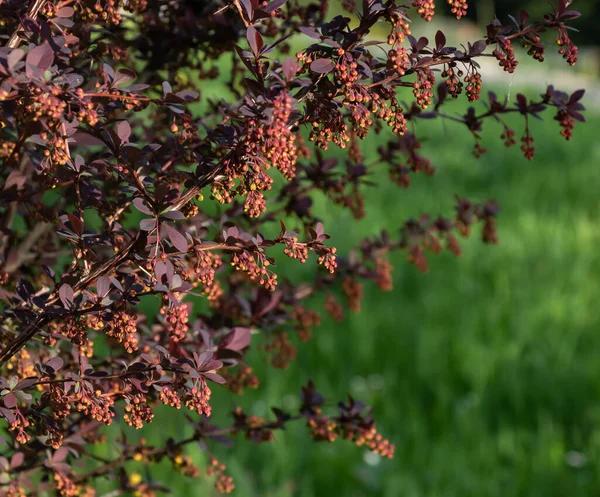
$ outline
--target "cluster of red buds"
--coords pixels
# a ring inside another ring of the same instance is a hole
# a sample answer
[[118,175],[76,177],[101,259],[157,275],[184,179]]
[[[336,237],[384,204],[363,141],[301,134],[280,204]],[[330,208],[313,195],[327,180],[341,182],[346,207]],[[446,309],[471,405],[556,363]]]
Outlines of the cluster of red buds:
[[432,0],[414,0],[412,5],[416,8],[418,14],[426,21],[431,21],[435,13],[435,2]]
[[124,419],[127,424],[137,429],[141,429],[144,425],[144,423],[150,423],[154,416],[150,408],[146,402],[146,396],[141,393],[137,393],[130,396],[125,397],[125,410]]
[[451,12],[456,16],[457,20],[466,15],[467,11],[468,5],[466,0],[448,0],[448,3],[451,7]]
[[211,415],[212,410],[209,402],[211,395],[211,391],[207,384],[206,380],[203,378],[198,379],[192,388],[188,390],[183,400],[187,408],[207,417]]
[[[127,311],[117,311],[111,316],[105,316],[103,319],[104,324],[103,331],[108,336],[122,344],[126,351],[130,353],[138,349],[137,328],[135,315]],[[91,322],[93,326],[100,326],[99,318],[94,316]]]
[[498,42],[499,48],[495,49],[492,53],[496,58],[499,62],[500,66],[508,73],[514,73],[519,62],[515,59],[514,48],[510,40],[504,37],[499,37]]
[[215,458],[213,456],[210,461],[209,465],[207,469],[207,474],[212,476],[213,475],[217,477],[215,484],[215,487],[222,493],[230,493],[234,490],[235,486],[233,482],[233,478],[229,475],[225,474],[226,466]]
[[558,51],[567,62],[569,65],[573,66],[578,60],[578,48],[573,42],[564,28],[559,28],[558,32],[559,34],[556,44],[560,47]]
[[164,299],[168,301],[159,309],[159,313],[163,316],[164,320],[165,328],[171,339],[175,342],[185,339],[188,329],[188,324],[190,304],[181,302],[182,303],[176,303],[170,300]]

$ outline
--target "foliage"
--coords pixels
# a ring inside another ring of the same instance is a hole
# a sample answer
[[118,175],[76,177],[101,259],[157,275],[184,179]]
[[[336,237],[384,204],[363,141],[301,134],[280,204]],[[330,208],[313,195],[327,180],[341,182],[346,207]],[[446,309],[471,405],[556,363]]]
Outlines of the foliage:
[[[22,2],[4,0],[0,6],[7,43],[0,51],[0,98],[2,102],[2,229],[0,236],[2,283],[1,415],[10,435],[0,461],[3,490],[9,495],[27,495],[53,489],[63,496],[94,495],[94,478],[115,474],[117,491],[150,495],[165,488],[153,480],[126,473],[121,465],[130,460],[154,463],[169,458],[183,474],[196,475],[199,470],[181,453],[185,444],[196,443],[208,451],[239,433],[256,442],[268,441],[291,420],[304,420],[314,441],[332,441],[341,437],[391,458],[395,447],[378,433],[370,410],[351,397],[331,409],[309,380],[296,413],[274,408],[272,420],[259,419],[234,408],[232,425],[222,428],[211,423],[211,388],[220,383],[237,395],[259,383],[245,357],[258,333],[263,335],[263,355],[278,369],[296,357],[291,332],[306,342],[320,317],[306,302],[321,298],[329,315],[340,320],[344,308],[331,291],[341,285],[350,310],[359,310],[364,280],[372,280],[383,290],[391,290],[389,251],[404,250],[409,261],[425,272],[428,268],[426,253],[446,249],[460,255],[458,236],[465,236],[480,222],[484,243],[496,243],[497,203],[457,199],[453,218],[424,216],[406,221],[396,237],[385,231],[362,241],[358,249],[340,257],[312,209],[313,199],[323,194],[361,219],[365,212],[363,193],[375,169],[387,165],[390,180],[405,189],[415,173],[433,174],[434,166],[419,152],[420,141],[407,125],[422,119],[449,119],[462,125],[475,141],[474,155],[485,154],[480,133],[487,117],[499,122],[506,147],[517,143],[504,115],[521,115],[526,126],[520,149],[529,160],[536,153],[529,121],[550,108],[565,138],[570,140],[575,119],[583,122],[582,90],[568,95],[549,86],[537,101],[518,94],[515,106],[489,92],[481,114],[471,107],[460,117],[445,114],[444,105],[464,93],[469,103],[480,99],[482,82],[477,57],[494,56],[508,73],[516,69],[513,42],[528,46],[531,57],[543,62],[543,33],[555,32],[560,52],[571,66],[578,58],[565,24],[579,16],[564,0],[541,20],[531,21],[526,11],[506,25],[497,20],[487,27],[487,37],[459,48],[449,47],[440,31],[433,42],[410,35],[409,16],[413,9],[427,20],[433,15],[433,1],[399,5],[392,1],[364,0],[356,27],[341,15],[327,22],[327,3],[246,0],[194,2],[162,0]],[[195,434],[157,447],[120,437],[121,455],[112,461],[96,457],[88,446],[103,443],[102,427],[118,419],[138,429],[152,421],[157,403],[197,413],[186,417]],[[199,80],[219,78],[216,61],[232,57],[228,87],[235,100],[203,101],[194,81],[180,77],[183,69]],[[283,255],[300,263],[316,257],[317,268],[305,283],[280,279]],[[359,140],[388,128],[394,137],[379,148],[376,163],[364,162]],[[230,492],[235,484],[214,456],[208,469],[220,491]],[[391,25],[387,45],[368,39],[369,30],[379,21]],[[294,57],[288,57],[290,36],[302,33],[314,41]],[[156,317],[141,311],[140,302],[155,298],[160,306]],[[349,152],[344,162],[325,155],[330,143]],[[460,19],[467,10],[466,1],[452,1],[452,12]],[[413,89],[410,104],[399,100],[403,87]],[[202,313],[192,308],[193,301],[206,304]],[[210,202],[201,193],[210,187]]]

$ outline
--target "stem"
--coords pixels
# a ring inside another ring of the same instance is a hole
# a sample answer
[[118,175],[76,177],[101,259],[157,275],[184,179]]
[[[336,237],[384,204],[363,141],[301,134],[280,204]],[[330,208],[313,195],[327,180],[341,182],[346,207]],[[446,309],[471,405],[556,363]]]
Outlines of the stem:
[[233,0],[233,3],[236,7],[244,24],[246,27],[247,29],[250,25],[250,24],[246,19],[244,15],[244,12],[241,5],[239,0]]
[[[20,35],[23,33],[22,27],[20,25],[12,35],[6,45],[7,48],[17,48],[20,44],[22,40]],[[33,19],[35,19],[41,8],[45,4],[46,0],[35,0],[27,12],[27,16]]]

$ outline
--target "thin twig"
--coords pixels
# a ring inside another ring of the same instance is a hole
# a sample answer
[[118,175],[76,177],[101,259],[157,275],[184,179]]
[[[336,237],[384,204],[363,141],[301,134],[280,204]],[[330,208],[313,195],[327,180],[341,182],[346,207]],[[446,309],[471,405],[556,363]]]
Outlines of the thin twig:
[[233,2],[237,9],[239,13],[242,20],[247,28],[251,25],[250,24],[246,19],[244,15],[244,12],[239,0],[233,0]]
[[[22,26],[19,26],[14,32],[6,45],[7,48],[17,48],[22,41],[21,35],[23,32]],[[45,4],[46,0],[35,0],[28,11],[27,16],[33,19],[35,19],[41,8]]]

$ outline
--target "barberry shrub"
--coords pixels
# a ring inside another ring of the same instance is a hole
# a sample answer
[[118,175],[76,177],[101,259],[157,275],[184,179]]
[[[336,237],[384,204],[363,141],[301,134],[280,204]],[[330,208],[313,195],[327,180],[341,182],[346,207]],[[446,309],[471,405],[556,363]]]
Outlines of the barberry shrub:
[[[308,341],[320,318],[313,303],[320,303],[335,320],[342,320],[345,308],[358,312],[365,282],[371,280],[386,292],[393,288],[388,253],[401,249],[418,269],[427,271],[427,255],[447,249],[459,256],[459,240],[480,223],[484,243],[496,243],[496,202],[475,203],[458,197],[453,216],[410,219],[394,233],[373,234],[349,254],[338,253],[313,209],[313,199],[324,196],[359,219],[365,215],[363,192],[378,177],[407,189],[414,173],[434,174],[434,165],[420,152],[419,119],[450,119],[474,138],[476,156],[485,153],[480,134],[485,121],[494,121],[507,148],[519,142],[527,160],[535,155],[532,119],[551,112],[568,141],[575,121],[583,121],[582,90],[569,95],[548,86],[536,101],[519,94],[513,104],[491,92],[483,96],[479,57],[493,57],[510,74],[518,67],[516,47],[526,47],[526,55],[543,62],[546,41],[551,40],[570,66],[577,62],[577,48],[569,37],[569,23],[580,15],[562,0],[541,19],[531,19],[524,10],[515,18],[490,22],[485,38],[452,48],[441,31],[431,40],[411,35],[410,16],[433,18],[434,1],[344,0],[348,16],[328,17],[328,1],[260,0],[0,0],[0,125],[0,301],[0,420],[6,432],[0,447],[0,485],[3,495],[18,496],[55,492],[64,496],[93,496],[97,477],[112,476],[116,495],[134,490],[140,495],[153,495],[161,489],[158,481],[124,469],[128,460],[148,465],[167,459],[186,476],[200,474],[184,450],[187,443],[200,443],[210,462],[204,473],[214,475],[217,489],[229,493],[235,485],[211,450],[237,433],[255,442],[267,442],[290,421],[302,421],[315,441],[345,439],[391,458],[395,447],[380,434],[368,408],[350,397],[331,408],[307,377],[296,413],[275,408],[266,420],[234,408],[230,426],[216,426],[211,420],[211,391],[220,387],[237,394],[260,385],[246,353],[254,347],[277,369],[295,358],[297,341]],[[157,404],[184,411],[179,414],[193,428],[193,436],[155,447],[122,433],[116,460],[96,456],[94,445],[103,443],[106,424],[124,423],[140,430],[152,421]],[[276,267],[285,257],[314,268],[306,282],[290,281]],[[444,105],[456,98],[484,101],[483,111],[471,106],[461,117],[444,113]],[[364,162],[360,140],[380,133],[377,161]],[[224,89],[220,100],[202,98],[202,81],[221,80]],[[510,113],[522,116],[525,132],[519,139],[504,118]],[[469,2],[448,0],[457,19],[465,15]],[[331,147],[347,150],[344,161],[326,152]],[[382,42],[372,32],[376,25],[390,34]],[[338,301],[336,287],[340,287],[346,302]]]

